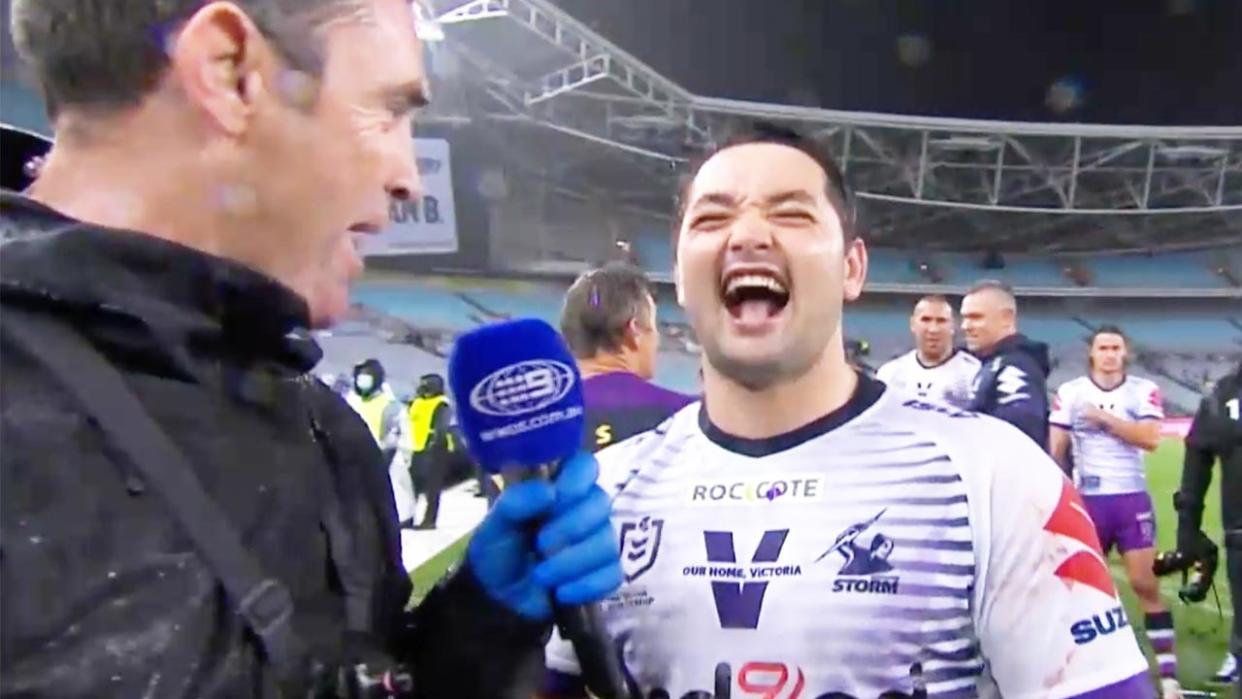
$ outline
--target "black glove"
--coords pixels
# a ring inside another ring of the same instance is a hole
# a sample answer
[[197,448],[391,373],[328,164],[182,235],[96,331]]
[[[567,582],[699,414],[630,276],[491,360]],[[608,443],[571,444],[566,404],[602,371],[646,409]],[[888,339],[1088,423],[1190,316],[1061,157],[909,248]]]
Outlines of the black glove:
[[1176,550],[1188,556],[1194,557],[1200,554],[1201,542],[1205,537],[1201,528],[1202,503],[1191,501],[1183,496],[1181,492],[1174,492],[1173,497],[1174,510],[1178,512],[1178,524],[1176,542]]
[[1198,556],[1200,547],[1200,543],[1205,536],[1201,529],[1194,524],[1183,521],[1179,521],[1176,540],[1176,550],[1184,555],[1194,558]]

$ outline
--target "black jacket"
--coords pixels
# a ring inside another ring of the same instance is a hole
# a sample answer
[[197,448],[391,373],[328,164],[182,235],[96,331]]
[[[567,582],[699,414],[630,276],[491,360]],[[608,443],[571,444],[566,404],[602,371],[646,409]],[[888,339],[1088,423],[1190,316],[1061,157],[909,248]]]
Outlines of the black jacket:
[[1046,450],[1048,446],[1048,422],[1049,408],[1047,392],[1047,379],[1050,369],[1048,347],[1045,343],[1033,341],[1020,333],[1005,338],[985,353],[975,353],[982,363],[974,383],[970,410],[994,416],[1015,426]]
[[1195,416],[1187,437],[1181,486],[1179,490],[1179,530],[1196,531],[1200,530],[1205,496],[1212,479],[1213,467],[1218,458],[1221,464],[1221,518],[1225,531],[1242,530],[1242,422],[1239,418],[1239,405],[1242,400],[1242,366],[1232,374],[1219,381],[1210,395],[1204,398]]
[[[0,324],[22,323],[25,313],[47,314],[71,324],[118,369],[149,413],[186,455],[201,482],[266,570],[293,593],[295,629],[321,664],[400,661],[410,665],[421,697],[495,697],[537,680],[547,627],[526,622],[489,599],[466,568],[457,572],[413,613],[403,611],[411,589],[401,565],[395,508],[378,450],[361,420],[338,397],[306,374],[319,359],[319,348],[296,330],[307,322],[306,304],[292,292],[252,270],[150,236],[88,227],[7,192],[0,201],[0,223],[9,231],[40,234],[0,246]],[[4,335],[0,389],[0,694],[10,696],[103,697],[274,697],[274,675],[167,508],[42,365]],[[359,628],[346,628],[346,599],[370,612]]]

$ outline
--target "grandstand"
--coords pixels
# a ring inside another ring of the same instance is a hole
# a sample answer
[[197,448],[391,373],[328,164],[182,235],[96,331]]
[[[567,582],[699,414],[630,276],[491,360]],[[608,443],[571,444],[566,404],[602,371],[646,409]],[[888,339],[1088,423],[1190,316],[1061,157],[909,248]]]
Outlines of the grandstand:
[[[978,279],[999,279],[1016,288],[1022,331],[1052,348],[1051,388],[1085,370],[1085,337],[1101,323],[1119,324],[1133,340],[1135,371],[1160,383],[1170,415],[1190,415],[1214,380],[1242,360],[1242,127],[1036,123],[850,112],[700,96],[656,71],[550,0],[419,0],[430,18],[425,27],[436,100],[418,119],[419,138],[444,139],[451,148],[452,249],[426,255],[378,255],[370,258],[368,276],[354,288],[352,321],[316,336],[325,351],[321,374],[341,374],[369,356],[385,363],[396,392],[409,396],[422,373],[443,372],[453,337],[479,324],[514,316],[534,316],[555,323],[564,291],[576,275],[606,260],[629,256],[661,284],[658,301],[663,341],[655,380],[678,391],[698,392],[698,348],[672,290],[673,195],[689,158],[741,119],[764,118],[814,133],[831,144],[857,192],[871,257],[864,298],[846,309],[845,335],[869,346],[861,363],[875,367],[911,347],[906,318],[920,293],[944,293],[956,301]],[[0,88],[6,121],[47,133],[36,96],[6,72]]]

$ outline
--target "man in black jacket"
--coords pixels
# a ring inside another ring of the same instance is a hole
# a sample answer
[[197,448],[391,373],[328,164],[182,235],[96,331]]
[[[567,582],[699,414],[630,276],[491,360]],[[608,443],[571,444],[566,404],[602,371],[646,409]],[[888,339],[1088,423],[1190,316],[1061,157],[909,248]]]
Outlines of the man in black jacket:
[[1050,366],[1047,345],[1030,339],[1018,332],[1016,299],[1008,285],[997,281],[984,281],[975,285],[963,299],[961,308],[962,324],[968,349],[982,362],[972,388],[972,399],[969,409],[996,417],[1015,426],[1047,451],[1049,438],[1047,382]]
[[[1211,483],[1214,464],[1219,460],[1221,467],[1221,517],[1224,533],[1227,574],[1232,600],[1242,599],[1242,363],[1232,373],[1218,381],[1211,394],[1202,400],[1187,436],[1181,485],[1174,502],[1179,514],[1177,538],[1177,549],[1195,559],[1201,554],[1202,522],[1205,495]],[[1235,612],[1229,650],[1237,660],[1242,661],[1242,620]],[[1242,697],[1242,684],[1237,690]]]
[[[0,225],[17,237],[0,248],[0,353],[0,552],[0,695],[75,697],[284,697],[348,695],[357,666],[410,668],[416,697],[525,697],[538,680],[553,596],[569,605],[601,598],[621,580],[607,504],[590,463],[579,460],[553,484],[525,483],[508,490],[471,539],[464,565],[410,614],[404,611],[410,587],[400,566],[395,511],[379,453],[354,412],[307,373],[320,354],[303,329],[331,322],[347,298],[347,283],[360,268],[353,237],[384,227],[390,199],[418,195],[409,121],[426,92],[412,12],[403,0],[246,0],[238,3],[18,0],[12,6],[14,40],[41,85],[59,138],[28,195],[0,194]],[[307,647],[296,674],[274,667],[269,647],[195,538],[184,512],[170,506],[146,459],[134,459],[122,432],[100,427],[109,417],[74,390],[74,376],[49,358],[64,353],[28,342],[37,328],[67,332],[120,375],[123,395],[134,397],[266,576],[290,594],[292,631]],[[531,566],[529,528],[546,517],[557,550],[541,568]]]

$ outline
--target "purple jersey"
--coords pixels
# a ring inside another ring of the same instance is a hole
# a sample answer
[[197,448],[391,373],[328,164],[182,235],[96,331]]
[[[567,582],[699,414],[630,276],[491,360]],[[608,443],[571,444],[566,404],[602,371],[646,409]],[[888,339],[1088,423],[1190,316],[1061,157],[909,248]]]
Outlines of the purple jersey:
[[682,408],[694,402],[696,398],[666,389],[628,372],[611,372],[590,377],[583,381],[588,428],[585,447],[594,451],[654,428]]

